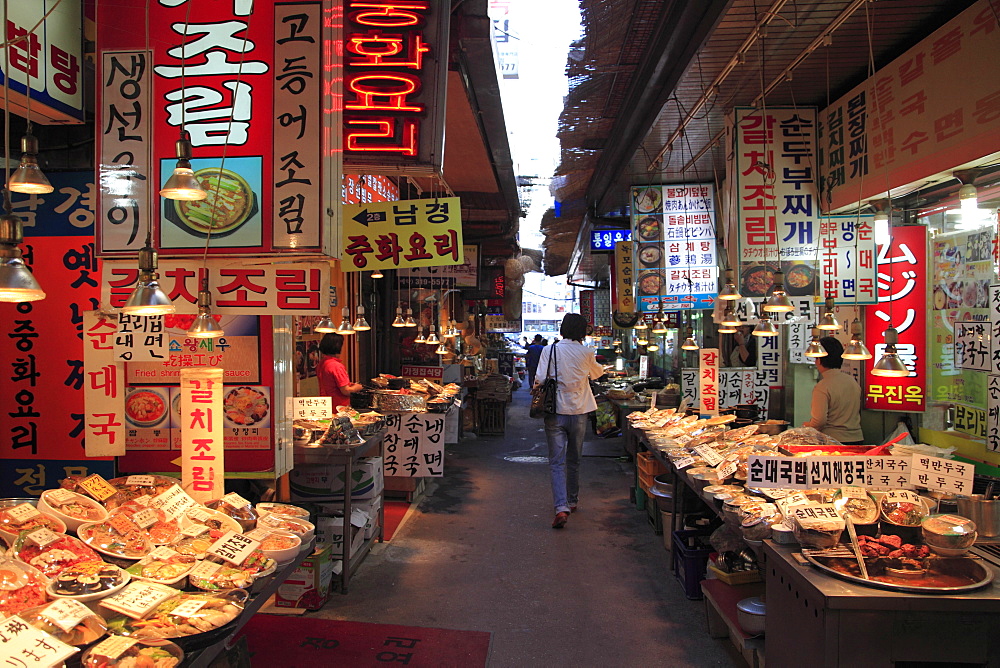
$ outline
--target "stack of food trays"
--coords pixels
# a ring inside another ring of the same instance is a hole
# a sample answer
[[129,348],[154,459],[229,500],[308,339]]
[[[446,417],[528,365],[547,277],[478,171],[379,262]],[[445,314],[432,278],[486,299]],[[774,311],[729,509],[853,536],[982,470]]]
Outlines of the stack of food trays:
[[240,615],[246,601],[282,563],[288,563],[311,545],[314,529],[307,510],[290,504],[268,503],[254,505],[236,494],[228,494],[207,508],[183,492],[175,479],[152,475],[133,475],[105,481],[98,478],[64,480],[60,488],[47,490],[37,499],[0,499],[0,619],[14,615],[81,652],[83,666],[152,665],[169,668],[182,662],[185,649],[206,646]]

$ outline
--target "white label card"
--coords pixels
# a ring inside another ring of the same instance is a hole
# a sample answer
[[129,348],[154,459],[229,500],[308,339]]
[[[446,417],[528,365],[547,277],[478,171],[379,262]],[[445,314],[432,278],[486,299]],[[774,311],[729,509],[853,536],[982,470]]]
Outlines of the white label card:
[[800,492],[791,494],[783,499],[787,509],[801,504],[808,504],[812,501],[804,494]]
[[132,582],[123,589],[117,593],[100,601],[99,605],[119,612],[135,619],[141,619],[151,612],[162,603],[173,596],[182,593],[178,590],[167,586],[143,582]]
[[849,499],[853,498],[858,499],[864,499],[869,497],[866,489],[858,486],[846,486],[840,488],[841,497]]
[[35,544],[40,548],[44,548],[60,539],[61,536],[44,527],[39,527],[26,535],[26,539]]
[[650,403],[650,409],[655,409],[656,405],[657,398],[658,392],[654,390],[651,394]]
[[150,559],[165,561],[167,561],[178,555],[176,551],[166,546],[158,546],[148,554]]
[[141,529],[146,529],[159,521],[159,516],[157,509],[147,508],[133,514],[132,519]]
[[27,503],[23,503],[6,510],[6,514],[14,524],[20,525],[30,520],[38,518],[41,514],[34,505]]
[[197,522],[205,522],[209,520],[213,517],[213,512],[205,508],[198,507],[190,510],[187,515],[191,519]]
[[228,531],[208,549],[208,553],[213,554],[236,566],[241,564],[260,546],[260,542],[239,533]]
[[51,505],[61,506],[71,502],[75,502],[79,501],[79,495],[67,489],[61,488],[59,489],[50,490],[45,493],[45,500]]
[[719,464],[723,461],[722,455],[714,448],[708,445],[701,445],[693,448],[694,452],[698,454],[710,466],[715,466]]
[[187,618],[196,614],[206,605],[207,601],[203,599],[190,599],[185,601],[171,611],[171,615]]
[[909,503],[917,505],[921,504],[919,497],[916,493],[909,490],[888,490],[883,497],[883,502],[890,503]]
[[129,486],[155,486],[155,477],[148,475],[131,475],[126,478],[125,484]]
[[133,499],[132,501],[137,504],[144,507],[151,507],[153,497],[146,495],[142,495]]
[[209,579],[222,568],[222,564],[210,561],[204,560],[196,565],[188,575],[192,578],[201,579]]
[[940,515],[937,519],[941,521],[948,522],[957,526],[967,526],[972,524],[972,520],[960,516],[947,514],[945,515]]
[[716,470],[720,479],[725,479],[732,475],[738,469],[738,462],[734,460],[722,462],[717,468]]
[[262,541],[272,534],[274,531],[263,528],[255,528],[254,530],[244,533],[245,536],[254,540]]
[[192,524],[182,530],[182,534],[189,537],[197,537],[209,531],[209,527],[205,525],[201,524]]
[[789,511],[802,528],[821,528],[828,525],[832,522],[838,522],[843,523],[843,520],[834,506],[830,504],[821,504],[812,503],[796,506]]
[[91,649],[91,656],[97,656],[106,657],[110,659],[116,659],[133,646],[137,644],[138,640],[123,636],[113,636],[107,638]]
[[685,457],[673,461],[674,465],[677,470],[682,470],[692,465],[695,461],[693,457]]
[[40,614],[44,617],[48,619],[64,631],[68,633],[86,617],[95,613],[77,600],[71,599],[60,599],[43,609]]
[[[3,665],[48,667],[58,665],[80,650],[64,643],[53,636],[25,622],[24,618],[14,615],[0,622],[0,658],[6,659]],[[30,660],[31,664],[17,657],[25,657]]]
[[240,495],[234,492],[230,492],[222,497],[222,502],[233,508],[242,508],[251,505],[249,501]]
[[151,499],[150,506],[161,509],[166,515],[168,519],[176,519],[182,515],[187,510],[201,505],[189,495],[178,485],[174,485],[160,494]]

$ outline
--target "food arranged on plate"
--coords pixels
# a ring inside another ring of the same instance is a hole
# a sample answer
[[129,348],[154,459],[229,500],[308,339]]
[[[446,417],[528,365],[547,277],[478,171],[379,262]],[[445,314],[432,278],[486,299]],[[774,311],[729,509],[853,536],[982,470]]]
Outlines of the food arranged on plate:
[[267,418],[270,408],[267,396],[262,392],[249,386],[242,386],[231,390],[225,395],[223,403],[226,419],[233,424],[241,427],[254,425],[262,422]]
[[101,557],[92,549],[78,538],[58,533],[45,534],[39,545],[38,532],[45,532],[45,529],[40,529],[35,532],[24,532],[20,534],[11,549],[11,553],[19,560],[37,568],[46,576],[53,577],[64,569],[82,562],[90,561],[101,562]]
[[54,576],[49,587],[49,592],[55,597],[82,597],[102,593],[108,593],[126,584],[129,580],[129,575],[117,566],[98,561],[86,561],[67,567]]
[[83,604],[76,601],[63,600],[20,611],[19,615],[25,622],[53,636],[57,639],[71,646],[82,647],[95,642],[106,634],[107,626],[103,618]]
[[759,265],[755,265],[747,269],[743,272],[743,288],[740,292],[745,295],[760,297],[766,295],[768,291],[773,283],[774,270],[772,268]]
[[663,272],[658,270],[646,270],[639,272],[637,279],[639,294],[651,296],[660,294],[665,286],[665,276]]
[[78,536],[88,545],[99,552],[109,557],[129,559],[139,559],[147,555],[154,548],[148,539],[148,535],[133,524],[118,523],[114,524],[110,520],[102,523],[92,523],[81,525],[78,529]]
[[663,254],[663,250],[661,246],[657,244],[641,244],[638,254],[638,258],[640,263],[646,266],[653,267],[657,267],[662,266]]
[[83,668],[174,668],[184,660],[184,652],[175,644],[166,640],[148,639],[138,640],[133,644],[122,644],[119,636],[113,636],[85,651],[81,660]]
[[159,391],[150,389],[134,389],[127,396],[125,402],[125,411],[126,419],[135,426],[147,428],[156,426],[162,422],[167,414],[167,399]]
[[[116,615],[107,620],[109,631],[115,634],[139,638],[178,638],[208,632],[222,627],[234,620],[242,612],[248,593],[241,589],[233,589],[215,594],[182,592],[157,606],[150,614],[139,620],[123,615]],[[184,614],[172,614],[185,604]]]
[[648,187],[646,188],[638,188],[633,190],[633,196],[636,209],[639,213],[651,213],[659,210],[662,203],[662,190],[658,187]]
[[21,561],[11,558],[0,557],[0,618],[4,618],[29,608],[40,605],[48,601],[49,597],[46,590],[49,584],[49,580],[40,570]]

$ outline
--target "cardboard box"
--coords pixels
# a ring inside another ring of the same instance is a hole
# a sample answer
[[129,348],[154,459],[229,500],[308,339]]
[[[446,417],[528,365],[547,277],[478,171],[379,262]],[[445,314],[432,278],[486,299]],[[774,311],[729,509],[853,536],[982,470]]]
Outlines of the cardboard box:
[[[344,517],[319,516],[316,522],[316,540],[317,546],[330,547],[334,558],[340,558],[343,554],[344,536]],[[354,556],[365,542],[365,528],[368,518],[365,512],[358,510],[352,510],[350,541],[350,556]]]
[[[373,499],[352,500],[352,516],[359,517],[358,513],[362,514],[365,519],[364,527],[365,541],[378,533],[378,517],[382,504],[381,496]],[[339,517],[342,513],[342,503],[316,503],[318,514],[322,516]]]
[[[330,464],[307,464],[295,466],[290,474],[290,487],[293,502],[308,502],[342,500],[344,498],[345,482],[345,466]],[[384,487],[381,457],[358,459],[352,472],[352,499],[369,499],[381,495]]]
[[275,595],[273,605],[278,608],[289,608],[317,610],[323,606],[328,599],[335,567],[334,553],[331,547],[327,546],[314,552],[280,585]]

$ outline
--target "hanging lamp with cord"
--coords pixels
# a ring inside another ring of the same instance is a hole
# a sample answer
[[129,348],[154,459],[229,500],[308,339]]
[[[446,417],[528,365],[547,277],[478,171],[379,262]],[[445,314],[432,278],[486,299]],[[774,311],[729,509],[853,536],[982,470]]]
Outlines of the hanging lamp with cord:
[[645,332],[641,332],[638,336],[636,341],[637,345],[641,346],[645,346],[649,344],[649,340],[646,336]]
[[835,331],[840,330],[841,326],[834,313],[835,307],[835,301],[833,297],[827,297],[824,306],[824,310],[817,325],[817,329],[828,331]]
[[662,305],[660,305],[660,309],[654,317],[654,322],[653,326],[650,330],[651,333],[655,335],[661,335],[667,333],[668,329],[666,325],[666,320],[663,316],[662,309]]
[[752,335],[760,337],[771,337],[778,336],[779,332],[778,328],[772,321],[769,315],[766,313],[759,318],[759,321],[752,332]]
[[734,273],[732,269],[725,269],[725,282],[718,294],[718,299],[725,301],[733,301],[741,299],[741,295],[734,281]]
[[359,303],[357,310],[357,316],[353,328],[357,332],[371,331],[371,326],[365,318],[365,309],[363,305]]
[[337,327],[330,316],[328,315],[322,318],[313,328],[316,333],[332,333],[337,331]]
[[391,325],[392,327],[397,328],[401,328],[405,327],[405,321],[402,314],[402,306],[397,306],[396,312],[396,316]]
[[700,346],[694,338],[694,332],[693,327],[689,326],[687,328],[686,337],[680,347],[684,350],[694,351],[700,349]]
[[[21,157],[19,165],[7,180],[7,187],[9,191],[27,194],[48,194],[55,190],[38,164],[38,141],[32,132],[33,128],[31,117],[31,73],[28,67],[26,89],[26,131],[21,140]],[[29,40],[34,34],[30,33],[26,36]]]
[[763,305],[763,311],[770,313],[790,312],[794,310],[794,305],[789,298],[784,287],[784,276],[783,271],[779,270],[773,274],[773,280],[772,293],[770,297]]
[[862,340],[862,327],[859,319],[853,319],[851,326],[851,338],[842,355],[843,359],[856,360],[864,360],[871,359],[873,356]]
[[721,323],[724,326],[736,328],[744,324],[731,306],[727,306],[724,311]]
[[642,313],[640,313],[639,318],[633,328],[633,329],[638,330],[645,330],[649,328],[645,321]]
[[346,306],[342,308],[342,317],[340,323],[336,329],[336,333],[347,336],[356,334],[350,319],[350,308]]
[[899,356],[897,351],[898,335],[898,331],[893,327],[889,327],[884,331],[885,345],[884,353],[876,363],[871,371],[872,375],[886,377],[905,377],[909,375],[909,370]]
[[207,274],[202,280],[201,287],[198,294],[198,314],[185,334],[193,338],[218,338],[226,335],[219,322],[213,316],[211,310],[212,299]]
[[375,270],[371,272],[370,278],[375,279],[380,279],[384,278],[384,274],[382,273],[380,269],[375,269]]
[[420,326],[417,330],[417,333],[413,341],[414,344],[422,344],[427,343],[424,333],[424,328]]
[[646,347],[647,347],[647,351],[651,352],[655,352],[659,350],[659,345],[656,341],[656,339],[651,340]]
[[820,342],[819,334],[822,331],[815,327],[812,330],[812,337],[804,354],[807,357],[813,358],[824,357],[828,355],[827,352]]

